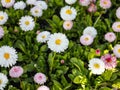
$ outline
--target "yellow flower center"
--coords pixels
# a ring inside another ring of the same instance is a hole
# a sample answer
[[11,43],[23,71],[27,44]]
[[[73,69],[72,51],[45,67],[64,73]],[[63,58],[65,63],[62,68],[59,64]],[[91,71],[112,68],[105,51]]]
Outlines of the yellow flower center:
[[54,42],[58,45],[62,44],[61,43],[61,40],[59,39],[58,39]]
[[38,13],[38,10],[35,10],[35,13]]
[[120,47],[118,50],[118,53],[120,53]]
[[0,86],[2,84],[2,80],[0,78]]
[[10,58],[10,54],[8,53],[4,53],[4,57],[6,60]]
[[65,25],[70,26],[69,22],[68,24]]
[[87,37],[83,40],[88,41],[90,39]]
[[43,40],[46,36],[44,35],[42,36]]
[[5,0],[6,3],[10,3],[12,1],[10,0]]
[[25,24],[28,25],[31,23],[29,21],[25,21]]
[[120,28],[120,25],[117,25],[117,28]]
[[102,3],[106,4],[109,2],[105,1]]
[[98,69],[99,67],[100,69],[100,65],[97,63],[95,63],[94,66],[94,68]]
[[72,14],[72,10],[68,9],[67,11],[66,9],[66,14],[70,14],[68,15]]
[[0,16],[0,20],[3,20],[5,18],[2,16]]

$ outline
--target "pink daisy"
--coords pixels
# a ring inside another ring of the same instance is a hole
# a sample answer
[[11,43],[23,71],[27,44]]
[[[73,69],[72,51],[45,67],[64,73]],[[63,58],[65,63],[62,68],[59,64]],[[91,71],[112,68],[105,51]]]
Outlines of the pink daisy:
[[104,9],[109,9],[111,7],[111,3],[112,4],[110,0],[100,0],[100,7],[102,7]]
[[91,45],[93,42],[93,37],[87,34],[85,34],[80,37],[80,41],[82,45]]
[[88,9],[89,12],[96,12],[97,10],[97,6],[93,3],[91,3]]
[[4,31],[2,27],[0,25],[0,40],[4,35]]
[[23,68],[20,66],[15,66],[11,68],[9,72],[9,75],[13,78],[19,78],[23,73]]
[[113,31],[118,32],[120,32],[120,22],[114,22],[112,26]]
[[116,15],[119,20],[120,18],[120,6],[116,11]]
[[106,33],[104,37],[106,41],[107,40],[109,42],[113,42],[116,38],[116,36],[113,32],[110,32]]
[[106,54],[102,56],[101,59],[105,64],[105,68],[107,69],[111,69],[116,67],[117,63],[116,61],[116,57],[114,56],[109,55],[111,54]]
[[65,30],[70,30],[73,26],[73,22],[71,21],[65,21],[64,20],[63,27]]
[[44,84],[46,82],[46,78],[45,74],[41,73],[36,73],[34,77],[34,81],[38,84]]
[[48,87],[44,85],[43,85],[37,88],[39,89],[36,90],[50,90],[49,87]]
[[79,0],[80,5],[84,6],[88,6],[90,4],[90,0]]

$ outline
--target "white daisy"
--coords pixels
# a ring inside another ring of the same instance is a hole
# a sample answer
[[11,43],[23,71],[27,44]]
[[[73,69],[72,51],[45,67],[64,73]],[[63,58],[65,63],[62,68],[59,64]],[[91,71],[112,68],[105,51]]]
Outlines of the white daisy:
[[23,10],[26,6],[26,4],[22,1],[18,1],[20,2],[16,2],[14,5],[14,9],[16,9],[14,10],[21,9]]
[[83,34],[87,34],[93,36],[91,37],[95,38],[97,34],[97,30],[93,27],[89,26],[85,28],[83,32]]
[[42,9],[40,7],[36,6],[32,8],[31,9],[30,11],[31,13],[34,17],[41,17],[43,13]]
[[0,25],[2,25],[6,23],[8,19],[8,14],[6,12],[0,11]]
[[120,18],[120,7],[118,7],[116,11],[116,15],[119,20]]
[[1,0],[1,3],[3,7],[9,8],[9,7],[13,6],[13,5],[15,1],[16,0]]
[[26,3],[29,5],[35,5],[36,0],[26,0]]
[[16,60],[17,62],[18,56],[16,50],[12,47],[6,46],[2,46],[0,49],[0,63],[1,67],[8,67],[16,64]]
[[113,23],[112,27],[113,31],[118,32],[120,32],[120,22],[118,21],[117,21]]
[[97,74],[98,75],[102,74],[105,70],[105,65],[103,61],[101,59],[97,58],[94,58],[89,61],[89,65],[87,66],[89,66],[89,70],[91,70],[93,74]]
[[46,10],[48,7],[47,3],[44,1],[37,1],[36,0],[35,5],[40,7],[41,9]]
[[75,8],[74,7],[66,6],[62,8],[61,7],[60,15],[63,20],[74,20],[76,18],[77,12]]
[[4,90],[5,87],[8,82],[8,80],[7,76],[2,73],[0,73],[0,90]]
[[77,0],[65,0],[66,3],[72,5],[70,4],[74,4]]
[[117,58],[120,58],[120,44],[118,44],[114,46],[113,51],[113,52]]
[[85,34],[80,37],[80,41],[82,45],[86,45],[87,46],[92,44],[93,42],[94,37],[93,39],[93,37],[87,34]]
[[25,31],[33,30],[35,26],[35,23],[32,17],[30,16],[23,16],[25,17],[21,17],[20,21],[19,19],[19,24],[22,30]]
[[52,51],[60,53],[60,52],[64,52],[64,50],[66,50],[68,48],[69,42],[67,38],[64,34],[60,33],[55,33],[51,35],[50,36],[50,37],[47,43],[48,43],[48,49],[49,47]]
[[51,32],[46,31],[42,31],[44,32],[40,32],[37,36],[37,38],[36,38],[38,42],[45,42],[49,39],[50,33]]

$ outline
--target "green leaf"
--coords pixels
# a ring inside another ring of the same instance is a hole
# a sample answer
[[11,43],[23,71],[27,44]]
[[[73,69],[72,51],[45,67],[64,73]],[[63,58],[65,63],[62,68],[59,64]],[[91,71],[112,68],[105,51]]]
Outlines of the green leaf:
[[87,82],[87,78],[84,76],[78,75],[80,76],[76,76],[73,81],[75,84],[86,84]]
[[108,79],[109,81],[111,77],[113,72],[111,71],[113,70],[106,70],[102,75],[104,79],[108,81]]

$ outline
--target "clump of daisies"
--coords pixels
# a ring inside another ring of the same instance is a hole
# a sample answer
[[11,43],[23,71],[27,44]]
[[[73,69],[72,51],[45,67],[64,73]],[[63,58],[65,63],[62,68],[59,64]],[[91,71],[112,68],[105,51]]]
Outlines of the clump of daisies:
[[19,78],[23,73],[23,68],[20,66],[14,66],[10,69],[9,73],[10,77],[15,78]]
[[0,66],[3,67],[8,67],[16,64],[16,62],[18,58],[17,52],[16,51],[13,47],[7,46],[4,46],[0,47]]
[[30,16],[25,16],[21,17],[21,19],[19,20],[19,24],[22,30],[25,31],[29,31],[34,29],[35,25],[34,19]]
[[8,14],[6,12],[0,11],[0,25],[2,25],[6,23],[8,19]]
[[47,79],[45,74],[41,73],[36,73],[34,76],[34,80],[37,84],[41,84],[40,85],[45,83]]
[[37,38],[36,38],[38,42],[39,42],[43,43],[44,41],[44,43],[47,42],[50,36],[50,32],[46,31],[44,31],[39,33],[38,32]]
[[104,9],[109,9],[111,6],[112,5],[111,0],[100,0],[100,7]]
[[93,43],[94,39],[95,38],[97,34],[97,30],[93,27],[91,26],[89,26],[85,28],[83,32],[83,34],[80,38],[80,41],[82,45],[91,45]]
[[4,35],[4,31],[2,27],[0,25],[0,40]]
[[0,90],[4,90],[4,87],[5,89],[7,82],[8,84],[8,79],[6,75],[2,73],[0,73]]
[[74,20],[76,18],[77,12],[75,8],[70,6],[64,6],[66,7],[62,7],[60,13],[60,15],[63,20]]
[[23,10],[26,6],[25,2],[21,1],[19,1],[14,4],[14,8],[15,10],[19,9]]
[[105,65],[103,61],[101,59],[97,58],[92,58],[89,62],[88,67],[89,65],[89,71],[90,69],[92,73],[95,74],[99,75],[103,73],[105,70]]
[[8,8],[12,7],[14,5],[15,1],[16,0],[1,0],[1,3],[3,7]]
[[66,36],[65,34],[59,33],[53,33],[55,34],[51,34],[47,43],[48,45],[48,49],[49,47],[52,51],[60,53],[60,52],[64,52],[68,47],[69,43],[69,41]]

